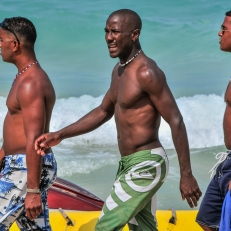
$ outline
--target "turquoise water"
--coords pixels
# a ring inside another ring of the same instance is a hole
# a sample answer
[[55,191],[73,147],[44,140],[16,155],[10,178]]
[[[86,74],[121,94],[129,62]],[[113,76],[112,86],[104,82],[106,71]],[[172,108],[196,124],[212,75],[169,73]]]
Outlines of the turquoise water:
[[[222,1],[222,5],[219,1],[199,0],[182,0],[168,1],[138,0],[134,1],[128,0],[112,2],[101,0],[90,0],[66,1],[54,0],[30,2],[23,0],[19,1],[1,0],[0,5],[0,14],[2,18],[21,15],[27,17],[33,21],[37,29],[38,35],[36,50],[38,59],[51,78],[59,98],[73,96],[79,97],[84,94],[95,96],[103,95],[109,86],[111,71],[117,60],[109,57],[107,48],[104,38],[104,32],[105,22],[108,16],[112,11],[122,8],[129,8],[138,12],[143,21],[143,27],[140,38],[142,47],[145,53],[156,61],[166,74],[170,86],[175,97],[186,96],[192,96],[196,94],[208,94],[213,93],[222,94],[230,74],[229,67],[230,55],[220,51],[217,33],[223,20],[225,12],[229,10],[229,0]],[[13,77],[17,71],[13,66],[0,62],[1,74],[0,78],[1,82],[0,91],[1,95],[6,96]]]
[[[78,119],[101,102],[103,95],[109,87],[111,72],[118,59],[111,59],[108,54],[107,46],[104,40],[104,32],[105,22],[109,14],[115,10],[123,8],[128,8],[135,11],[140,15],[143,22],[143,27],[140,38],[143,51],[150,57],[154,59],[166,75],[168,83],[176,99],[185,121],[187,129],[191,151],[193,169],[203,192],[209,181],[208,171],[215,164],[214,153],[224,151],[223,140],[222,121],[225,105],[223,101],[223,95],[230,77],[230,67],[231,55],[220,51],[218,32],[223,21],[225,12],[229,10],[228,0],[221,1],[197,0],[156,1],[152,0],[120,0],[113,2],[102,0],[84,0],[74,1],[69,0],[63,1],[58,0],[26,1],[0,0],[0,7],[1,21],[6,17],[21,16],[29,18],[35,25],[37,29],[38,37],[35,48],[38,60],[50,77],[54,85],[58,99],[52,116],[51,127],[52,131],[62,128]],[[89,134],[64,141],[60,146],[54,148],[59,166],[59,176],[66,178],[88,189],[102,198],[105,199],[111,187],[117,167],[119,153],[116,144],[116,133],[114,121],[112,120],[100,128]],[[179,170],[176,153],[173,148],[169,126],[162,120],[160,132],[160,138],[169,155],[171,167],[167,180],[159,194],[159,208],[167,208],[173,206],[179,209],[184,209],[188,208],[185,202],[181,202],[179,190]],[[13,65],[0,62],[0,142],[2,138],[2,125],[6,111],[5,100],[17,70]]]

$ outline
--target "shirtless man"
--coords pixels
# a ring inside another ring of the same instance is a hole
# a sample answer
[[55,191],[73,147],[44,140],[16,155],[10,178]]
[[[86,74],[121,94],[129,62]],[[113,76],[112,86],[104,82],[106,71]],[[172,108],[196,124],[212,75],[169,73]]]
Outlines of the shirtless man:
[[55,102],[55,93],[52,85],[47,75],[38,63],[34,50],[34,44],[36,40],[36,30],[32,22],[25,18],[21,17],[5,18],[0,25],[0,44],[2,61],[14,64],[18,68],[18,73],[14,79],[6,103],[8,110],[5,119],[3,129],[3,145],[0,151],[2,165],[0,180],[0,231],[8,230],[15,220],[21,230],[43,230],[50,231],[47,202],[47,190],[54,180],[56,176],[56,163],[50,149],[47,150],[45,158],[37,155],[34,146],[35,139],[44,132],[49,132],[49,127],[52,110]]
[[186,131],[183,119],[169,88],[166,82],[165,76],[153,60],[147,57],[141,49],[139,38],[142,24],[139,16],[131,10],[124,9],[113,12],[107,20],[105,30],[105,37],[111,58],[118,57],[120,62],[115,65],[112,74],[111,84],[101,104],[79,120],[57,132],[45,134],[39,137],[36,141],[35,147],[38,154],[44,155],[44,150],[49,147],[58,144],[61,140],[89,132],[97,128],[106,122],[114,116],[118,135],[118,144],[121,155],[121,160],[119,164],[119,169],[110,195],[107,199],[100,217],[96,225],[95,231],[114,231],[121,230],[128,222],[130,230],[141,230],[150,231],[157,230],[154,211],[155,203],[155,195],[157,191],[163,183],[168,173],[168,159],[158,137],[161,116],[167,121],[171,128],[173,140],[177,151],[180,165],[180,188],[183,200],[185,198],[191,207],[197,206],[197,202],[201,196],[201,192],[195,179],[192,174],[190,163],[189,149]]
[[[222,205],[228,189],[231,190],[231,151],[227,151],[227,153],[221,153],[220,155],[221,159],[219,161],[220,163],[216,170],[216,173],[209,185],[202,201],[196,220],[205,231],[214,231],[219,229],[222,209]],[[230,81],[226,90],[224,101],[226,102],[226,107],[223,121],[224,137],[225,145],[228,150],[231,150],[231,86]],[[226,13],[226,15],[223,23],[221,26],[221,30],[217,33],[220,38],[220,48],[222,51],[231,52],[231,11]]]

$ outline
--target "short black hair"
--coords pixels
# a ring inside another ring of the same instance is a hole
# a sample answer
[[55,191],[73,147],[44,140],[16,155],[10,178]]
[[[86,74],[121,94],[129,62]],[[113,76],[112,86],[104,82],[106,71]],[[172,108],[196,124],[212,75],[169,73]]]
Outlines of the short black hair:
[[231,18],[231,10],[225,13],[226,16],[230,16]]
[[142,21],[139,15],[135,12],[129,9],[119,9],[121,10],[114,11],[114,12],[110,14],[109,18],[114,15],[125,15],[123,16],[127,15],[131,17],[129,17],[130,21],[130,23],[131,21],[133,25],[134,23],[135,28],[133,29],[139,29],[141,32],[142,26]]
[[[28,42],[34,45],[35,42],[37,37],[37,33],[34,25],[29,19],[22,17],[18,16],[20,17],[5,18],[4,20],[7,24],[10,29],[10,31],[13,31],[17,36],[22,37]],[[0,25],[1,27],[1,23]],[[4,30],[4,27],[3,28]]]

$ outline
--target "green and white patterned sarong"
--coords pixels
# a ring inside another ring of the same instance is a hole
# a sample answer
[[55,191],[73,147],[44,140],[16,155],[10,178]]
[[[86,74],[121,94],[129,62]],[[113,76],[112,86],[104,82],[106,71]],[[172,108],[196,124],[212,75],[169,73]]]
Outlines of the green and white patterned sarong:
[[128,223],[130,231],[153,231],[157,230],[156,225],[155,213],[156,211],[156,197],[155,195],[157,191],[163,183],[168,173],[169,165],[166,153],[162,148],[156,148],[156,149],[140,151],[130,155],[122,157],[119,163],[119,167],[114,185],[113,186],[110,195],[107,199],[103,207],[102,212],[96,225],[95,231],[119,231]]

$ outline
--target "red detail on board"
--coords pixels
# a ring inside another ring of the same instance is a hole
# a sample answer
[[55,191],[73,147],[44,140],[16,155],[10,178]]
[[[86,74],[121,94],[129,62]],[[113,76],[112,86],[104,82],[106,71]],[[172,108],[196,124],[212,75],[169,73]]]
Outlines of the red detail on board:
[[54,183],[50,189],[48,191],[48,207],[51,209],[56,209],[60,208],[69,210],[90,211],[99,211],[102,209],[104,202],[99,198],[92,194],[86,190],[68,181],[61,178],[57,177]]

